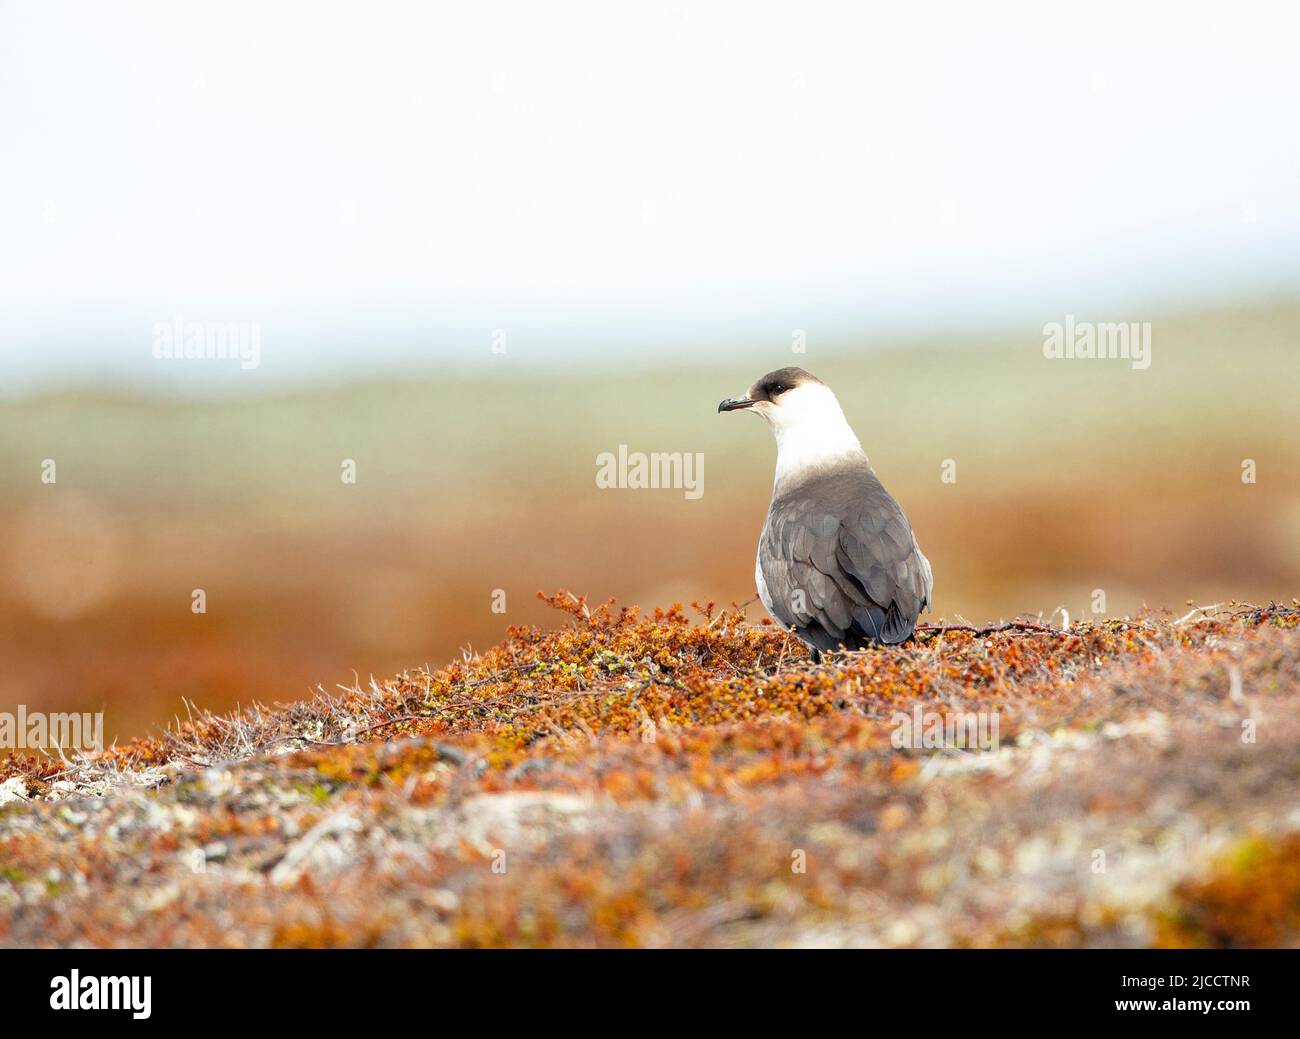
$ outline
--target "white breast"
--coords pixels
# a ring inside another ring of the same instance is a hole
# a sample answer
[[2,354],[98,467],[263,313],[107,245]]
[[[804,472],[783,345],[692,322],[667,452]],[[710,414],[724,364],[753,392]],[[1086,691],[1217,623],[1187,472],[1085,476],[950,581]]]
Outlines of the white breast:
[[777,444],[775,490],[794,483],[825,468],[843,463],[847,459],[865,458],[860,442],[848,424],[834,395],[827,386],[819,384],[807,384],[796,387],[783,396],[778,406],[764,409],[762,413],[771,425]]

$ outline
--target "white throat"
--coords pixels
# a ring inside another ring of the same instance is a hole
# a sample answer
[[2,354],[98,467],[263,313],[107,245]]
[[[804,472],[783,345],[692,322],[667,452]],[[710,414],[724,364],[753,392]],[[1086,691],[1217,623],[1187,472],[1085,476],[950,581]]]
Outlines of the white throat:
[[824,385],[812,383],[798,386],[781,396],[779,404],[767,404],[757,409],[772,427],[778,450],[775,479],[775,488],[798,481],[824,468],[851,459],[867,459],[861,444],[849,425],[833,392]]

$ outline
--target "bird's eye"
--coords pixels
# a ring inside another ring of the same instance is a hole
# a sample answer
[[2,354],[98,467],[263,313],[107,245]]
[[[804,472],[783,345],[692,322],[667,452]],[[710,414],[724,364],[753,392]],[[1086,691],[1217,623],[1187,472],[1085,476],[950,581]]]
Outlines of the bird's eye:
[[776,383],[769,388],[769,392],[774,395],[778,395],[785,392],[788,388],[788,387],[781,383]]

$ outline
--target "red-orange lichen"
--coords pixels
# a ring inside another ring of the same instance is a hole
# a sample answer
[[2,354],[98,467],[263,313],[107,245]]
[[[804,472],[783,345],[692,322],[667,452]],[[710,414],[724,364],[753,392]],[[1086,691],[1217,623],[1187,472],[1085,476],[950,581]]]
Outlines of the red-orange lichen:
[[1208,947],[1224,948],[1293,946],[1300,941],[1300,834],[1292,833],[1276,839],[1259,833],[1243,839],[1230,852],[1220,857],[1207,877],[1186,880],[1175,888],[1173,904],[1158,916],[1157,943],[1167,948]]
[[[1164,615],[1051,629],[924,630],[908,645],[832,657],[814,666],[800,644],[775,628],[706,602],[695,622],[679,607],[645,613],[561,594],[546,599],[571,619],[556,631],[512,627],[502,643],[478,656],[328,699],[197,720],[73,765],[15,758],[2,765],[37,801],[0,808],[0,940],[14,943],[308,945],[636,945],[800,942],[1080,944],[1133,940],[1134,912],[1115,908],[1123,889],[1093,880],[1086,855],[1107,847],[1120,868],[1137,841],[1159,846],[1178,822],[1155,813],[1173,801],[1203,829],[1231,827],[1241,804],[1284,827],[1297,786],[1292,747],[1300,736],[1298,610],[1247,608],[1179,623]],[[1188,882],[1196,854],[1167,854],[1172,905],[1148,939],[1174,944],[1294,942],[1295,848],[1283,840],[1241,873]],[[997,714],[1001,747],[1027,746],[997,759],[896,744],[897,714],[913,712]],[[1272,925],[1238,909],[1248,893],[1263,888]],[[1263,716],[1257,743],[1242,741],[1239,722]]]

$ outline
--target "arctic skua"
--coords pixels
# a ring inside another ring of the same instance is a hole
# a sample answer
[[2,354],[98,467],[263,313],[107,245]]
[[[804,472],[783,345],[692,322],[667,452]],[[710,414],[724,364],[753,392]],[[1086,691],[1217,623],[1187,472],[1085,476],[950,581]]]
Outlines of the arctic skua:
[[900,506],[881,484],[830,387],[805,370],[791,366],[764,375],[742,396],[721,401],[718,412],[749,410],[765,418],[776,437],[777,459],[772,501],[759,540],[755,576],[759,597],[774,620],[808,645],[816,661],[824,651],[899,644],[911,636],[921,612],[931,607],[932,571]]

